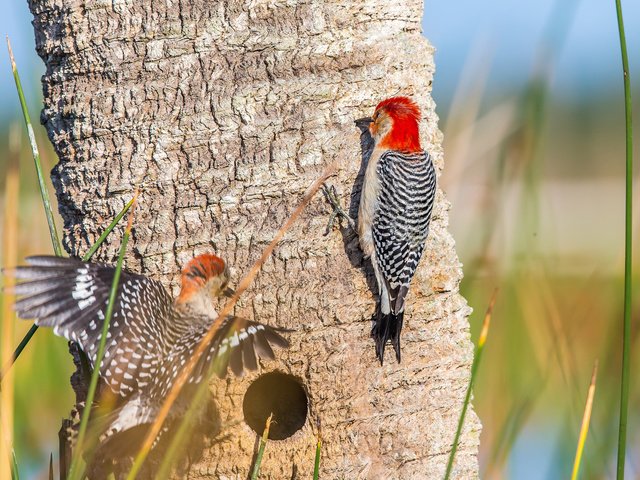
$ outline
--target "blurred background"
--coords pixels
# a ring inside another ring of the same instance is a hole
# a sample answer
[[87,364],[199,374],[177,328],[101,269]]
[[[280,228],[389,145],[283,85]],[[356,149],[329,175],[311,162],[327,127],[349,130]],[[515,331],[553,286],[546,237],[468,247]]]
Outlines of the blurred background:
[[[452,203],[451,226],[465,273],[462,291],[475,311],[471,319],[474,342],[494,287],[500,289],[474,396],[474,405],[483,423],[480,457],[482,479],[552,479],[569,478],[593,363],[599,358],[599,372],[591,428],[586,445],[581,478],[588,479],[614,478],[617,435],[623,293],[624,199],[624,109],[620,54],[614,1],[539,0],[535,2],[496,0],[490,2],[426,0],[423,30],[437,50],[434,95],[445,140],[446,168],[440,183]],[[57,433],[74,400],[67,380],[72,370],[65,341],[41,329],[16,364],[15,407],[16,454],[23,478],[45,477],[50,453],[57,454]],[[0,50],[0,225],[3,256],[7,237],[6,221],[18,218],[18,259],[30,254],[52,252],[7,54],[3,46]],[[31,18],[25,2],[6,2],[0,21],[0,31],[11,38],[46,172],[57,160],[39,123],[43,64],[35,52]],[[638,386],[637,322],[639,315],[634,313],[632,373],[627,478],[640,478],[640,390]],[[640,2],[623,0],[636,124],[640,126]],[[10,159],[21,161],[18,197],[5,188]],[[24,334],[30,325],[19,321],[13,344]],[[14,263],[2,257],[1,265]]]

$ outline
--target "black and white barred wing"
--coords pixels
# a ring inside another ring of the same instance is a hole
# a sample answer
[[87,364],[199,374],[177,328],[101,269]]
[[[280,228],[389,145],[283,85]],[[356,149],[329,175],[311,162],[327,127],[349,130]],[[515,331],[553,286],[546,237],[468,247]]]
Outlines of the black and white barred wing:
[[[279,334],[277,330],[269,326],[237,317],[229,316],[224,319],[189,377],[188,382],[193,384],[201,382],[209,373],[215,373],[220,378],[224,378],[229,367],[236,377],[241,377],[245,370],[256,370],[258,366],[258,358],[271,360],[275,358],[273,347],[288,348],[290,343]],[[194,323],[188,333],[181,336],[168,354],[166,360],[158,371],[160,381],[154,385],[154,396],[163,397],[169,392],[183,369],[208,332],[210,325],[199,323]]]
[[[228,316],[223,320],[212,341],[207,348],[206,353],[198,362],[191,381],[198,382],[213,363],[213,371],[221,378],[225,376],[229,367],[236,377],[242,376],[245,370],[256,370],[258,366],[258,359],[271,360],[275,358],[273,347],[288,348],[290,343],[273,327],[239,317]],[[202,339],[206,333],[205,329],[200,329],[196,335]]]
[[237,376],[242,376],[245,369],[253,371],[258,367],[258,358],[273,360],[275,357],[272,346],[283,348],[289,348],[289,342],[279,334],[277,330],[270,326],[238,317],[230,316],[225,319],[216,334],[214,340],[208,350],[207,356],[204,360],[203,368],[207,366],[214,360],[214,369],[221,378],[226,374],[227,366]]
[[377,266],[384,280],[389,296],[391,312],[395,314],[402,312],[404,308],[404,301],[411,281],[423,252],[428,232],[436,189],[436,174],[431,160],[427,152],[411,153],[388,151],[381,156],[377,166],[377,172],[380,185],[380,193],[373,220],[373,237]]
[[[13,288],[14,292],[22,296],[14,306],[20,318],[33,319],[37,325],[52,327],[55,334],[80,344],[93,366],[96,358],[115,268],[109,265],[83,262],[79,259],[48,256],[34,256],[26,259],[28,265],[17,267],[14,271],[15,277],[24,281]],[[162,285],[144,276],[122,271],[119,285],[106,340],[105,354],[100,369],[101,376],[115,393],[125,396],[151,382],[162,362],[164,353],[163,334],[166,319],[171,315],[172,300]]]

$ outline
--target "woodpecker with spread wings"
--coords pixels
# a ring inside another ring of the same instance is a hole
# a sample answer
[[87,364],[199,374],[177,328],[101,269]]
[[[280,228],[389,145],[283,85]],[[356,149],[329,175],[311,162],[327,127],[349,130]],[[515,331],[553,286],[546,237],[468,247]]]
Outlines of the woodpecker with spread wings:
[[[104,357],[99,369],[102,386],[118,399],[116,408],[109,416],[109,421],[100,438],[102,443],[114,435],[153,421],[165,397],[193,352],[218,316],[212,301],[225,293],[229,279],[229,272],[224,260],[212,254],[203,254],[193,258],[181,271],[181,294],[174,300],[160,283],[145,276],[127,271],[122,271],[107,335]],[[115,267],[102,263],[87,263],[78,259],[47,256],[27,257],[27,265],[6,271],[23,281],[11,289],[22,297],[14,304],[18,316],[24,319],[34,319],[38,326],[52,327],[55,334],[79,344],[94,368]],[[216,366],[216,372],[222,378],[229,367],[236,376],[242,376],[244,369],[255,370],[258,366],[258,359],[274,359],[273,346],[288,348],[288,342],[271,326],[230,316],[224,319],[214,338],[189,378],[188,385],[194,386],[204,379],[213,361]]]

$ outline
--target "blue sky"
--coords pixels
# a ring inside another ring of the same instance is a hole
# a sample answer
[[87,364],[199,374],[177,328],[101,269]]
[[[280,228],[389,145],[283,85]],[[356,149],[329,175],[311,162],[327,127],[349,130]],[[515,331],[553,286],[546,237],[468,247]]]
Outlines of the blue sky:
[[[541,0],[525,2],[516,0],[491,0],[487,2],[460,0],[453,2],[441,0],[426,0],[423,26],[425,34],[437,48],[436,61],[435,96],[446,104],[455,90],[464,65],[473,57],[478,62],[490,62],[490,89],[497,91],[516,88],[524,83],[533,70],[536,58],[545,37],[553,47],[549,55],[555,58],[556,66],[552,80],[553,92],[578,101],[592,95],[600,95],[613,89],[622,92],[621,62],[614,0]],[[636,0],[622,0],[630,61],[631,77],[637,92],[640,78],[640,2]]]
[[[526,2],[515,0],[492,0],[488,2],[473,0],[426,0],[423,24],[425,34],[437,48],[436,64],[437,72],[434,86],[435,96],[440,108],[446,108],[457,86],[465,64],[475,60],[475,65],[489,64],[490,68],[489,93],[498,93],[507,89],[512,90],[522,85],[531,73],[543,38],[550,38],[554,47],[551,51],[557,62],[553,82],[554,92],[569,98],[583,99],[589,96],[621,91],[620,58],[614,0],[541,0]],[[32,97],[40,91],[39,79],[44,67],[35,51],[33,30],[26,0],[6,1],[0,21],[0,32],[10,36],[27,92]],[[637,91],[640,78],[640,0],[623,0],[632,77]],[[6,52],[4,45],[0,50],[0,110],[4,118],[17,112],[18,107]],[[566,41],[561,40],[566,31]]]

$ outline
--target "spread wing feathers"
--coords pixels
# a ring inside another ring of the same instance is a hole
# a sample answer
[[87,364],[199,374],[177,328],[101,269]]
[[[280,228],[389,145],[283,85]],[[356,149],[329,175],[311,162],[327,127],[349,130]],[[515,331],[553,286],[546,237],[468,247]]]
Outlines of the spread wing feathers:
[[[36,256],[27,258],[28,265],[17,267],[13,272],[16,278],[24,280],[13,288],[14,293],[23,297],[15,303],[15,309],[20,318],[35,319],[36,325],[52,327],[55,334],[79,343],[93,365],[96,357],[115,268],[105,264],[83,262],[79,259],[48,256]],[[161,362],[164,351],[163,334],[166,319],[172,314],[173,301],[161,284],[145,277],[124,270],[121,275],[115,303],[107,335],[104,359],[101,366],[101,375],[114,392],[124,396],[144,386],[151,381]]]
[[[161,284],[141,275],[122,271],[106,342],[105,353],[100,369],[101,376],[113,392],[125,397],[145,387],[152,388],[156,394],[165,396],[209,328],[208,319],[204,322],[186,318],[174,310],[172,299]],[[96,358],[115,268],[109,265],[83,262],[77,259],[47,256],[27,257],[27,265],[13,269],[14,276],[24,281],[12,288],[13,292],[22,296],[14,305],[20,318],[35,319],[36,325],[53,327],[54,333],[80,344],[93,366]],[[229,366],[236,376],[242,376],[244,369],[256,370],[258,358],[274,359],[273,346],[285,348],[290,344],[272,327],[237,317],[228,317],[222,324],[190,378],[191,383],[200,382],[214,358],[217,374],[223,378]]]
[[416,154],[387,151],[380,158],[377,168],[380,190],[379,197],[374,214],[372,233],[375,251],[375,259],[388,293],[391,313],[397,314],[403,311],[406,294],[423,252],[429,229],[429,225],[435,196],[436,184],[435,170],[429,156],[424,151]]
[[[229,316],[224,319],[204,354],[199,361],[194,370],[189,381],[194,384],[200,382],[213,362],[213,370],[220,378],[224,378],[229,367],[235,376],[240,377],[244,374],[244,370],[256,370],[258,366],[258,358],[272,361],[275,357],[273,347],[288,348],[290,344],[275,328],[239,317]],[[182,338],[179,345],[171,355],[174,359],[170,364],[182,366],[187,362],[188,358],[207,332],[207,327],[199,327],[190,335]],[[171,372],[172,380],[179,372]]]

